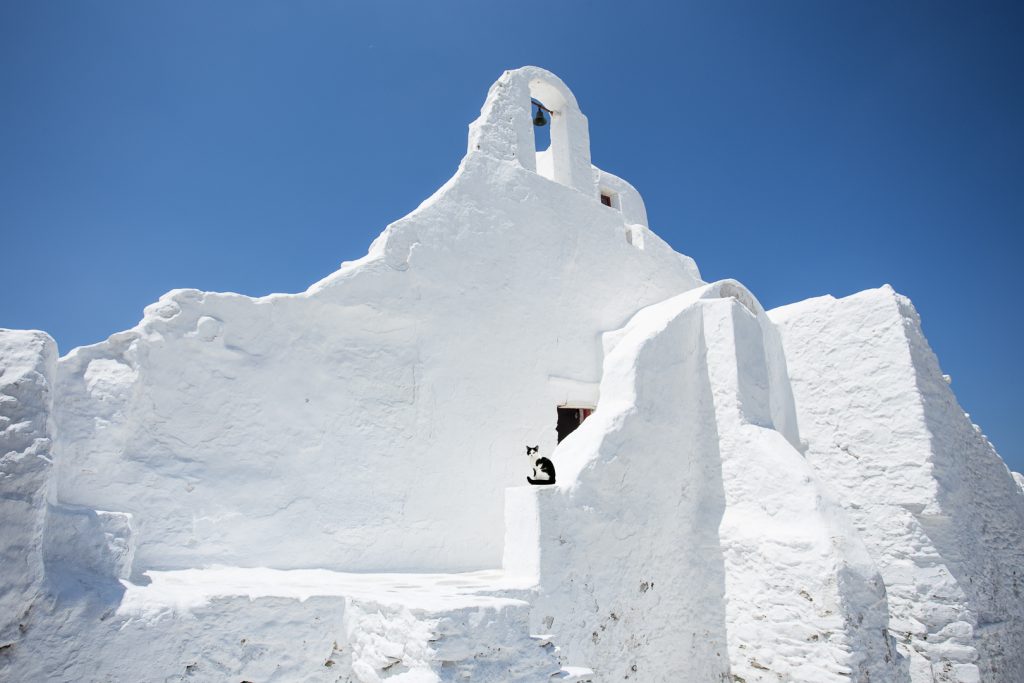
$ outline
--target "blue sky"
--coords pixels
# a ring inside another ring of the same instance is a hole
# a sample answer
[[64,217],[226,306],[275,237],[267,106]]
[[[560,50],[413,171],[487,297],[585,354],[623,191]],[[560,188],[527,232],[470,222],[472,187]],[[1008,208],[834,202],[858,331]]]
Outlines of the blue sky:
[[257,294],[302,290],[346,260],[359,257],[383,226],[407,213],[451,175],[464,151],[467,124],[476,116],[488,87],[504,69],[532,63],[553,70],[569,84],[589,118],[594,163],[630,180],[645,196],[652,228],[679,250],[696,258],[706,280],[734,277],[748,285],[768,308],[828,292],[839,296],[887,283],[911,297],[960,400],[1016,470],[1024,470],[1022,323],[1016,307],[1024,214],[1024,7],[1020,3],[862,2],[319,2],[20,2],[0,1],[0,326],[46,329],[66,351],[136,324],[144,307],[170,288],[185,287]]

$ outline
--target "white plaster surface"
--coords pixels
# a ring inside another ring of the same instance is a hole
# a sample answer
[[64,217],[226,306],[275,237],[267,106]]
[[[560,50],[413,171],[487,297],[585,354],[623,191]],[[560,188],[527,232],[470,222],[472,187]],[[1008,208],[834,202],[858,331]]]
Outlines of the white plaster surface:
[[[180,289],[149,306],[137,327],[60,357],[44,333],[0,330],[0,681],[332,681],[337,683],[532,682],[989,682],[1024,681],[1024,489],[954,399],[909,302],[886,287],[838,300],[825,296],[766,313],[752,293],[734,279],[704,284],[692,259],[675,252],[651,230],[641,196],[628,182],[591,164],[587,120],[566,84],[542,69],[527,66],[500,76],[470,128],[467,153],[452,179],[407,216],[386,227],[367,253],[301,293],[256,297]],[[528,488],[525,445],[556,462],[558,485]],[[535,153],[530,98],[551,108],[551,148]],[[557,405],[597,410],[556,448]]]
[[808,443],[807,460],[846,507],[885,581],[892,634],[909,664],[910,681],[1024,681],[1024,499],[1004,463],[958,405],[921,331],[920,320],[909,301],[887,286],[838,300],[826,296],[772,311],[784,339],[802,433]]
[[811,681],[882,680],[895,670],[884,658],[888,648],[882,581],[843,512],[819,488],[800,452],[784,361],[774,328],[752,295],[733,281],[699,288],[643,310],[622,330],[609,334],[599,410],[559,446],[554,456],[562,471],[557,488],[532,491],[539,507],[540,594],[534,604],[534,629],[552,633],[570,663],[586,663],[608,680],[776,680]]
[[[601,332],[619,327],[637,310],[701,283],[694,264],[650,234],[641,250],[626,241],[627,225],[646,220],[638,193],[631,191],[630,217],[601,205],[598,198],[542,177],[503,157],[518,154],[513,140],[503,140],[490,124],[529,114],[527,87],[541,71],[505,75],[493,88],[469,137],[497,136],[468,153],[454,178],[412,214],[387,227],[365,258],[347,265],[301,294],[255,298],[178,289],[148,308],[139,326],[98,345],[73,350],[59,364],[57,496],[65,504],[130,513],[138,538],[136,568],[185,568],[213,562],[282,568],[322,567],[343,570],[461,571],[497,567],[502,557],[504,487],[522,483],[525,444],[538,445],[549,455],[555,444],[555,413],[548,401],[550,376],[595,386],[601,376]],[[563,106],[554,118],[570,117],[576,145],[586,145],[586,119]],[[586,179],[594,185],[588,159]]]
[[0,330],[0,573],[0,652],[21,638],[44,576],[42,546],[45,513],[52,462],[52,425],[50,418],[53,397],[52,386],[57,356],[56,343],[43,332]]

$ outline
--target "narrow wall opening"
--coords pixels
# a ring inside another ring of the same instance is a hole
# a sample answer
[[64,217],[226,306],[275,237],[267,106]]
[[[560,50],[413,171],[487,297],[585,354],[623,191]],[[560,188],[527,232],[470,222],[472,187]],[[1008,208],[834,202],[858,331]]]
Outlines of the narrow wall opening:
[[[553,181],[589,195],[596,192],[596,178],[590,160],[587,120],[580,111],[571,93],[556,77],[548,78],[544,72],[539,72],[528,82],[529,100],[522,101],[522,119],[517,119],[515,126],[517,136],[528,131],[534,137],[533,151],[524,144],[522,154],[524,166]],[[534,152],[534,165],[528,162],[529,151]],[[527,143],[526,135],[517,144]]]
[[536,162],[537,173],[549,179],[554,180],[554,165],[552,141],[553,112],[540,101],[535,98],[531,98],[531,111],[534,135]]

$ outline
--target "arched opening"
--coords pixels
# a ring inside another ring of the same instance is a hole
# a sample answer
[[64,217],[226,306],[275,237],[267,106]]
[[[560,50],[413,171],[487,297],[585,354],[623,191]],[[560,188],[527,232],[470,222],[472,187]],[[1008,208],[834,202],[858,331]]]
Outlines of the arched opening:
[[[596,177],[590,161],[588,123],[571,92],[555,75],[535,67],[525,67],[507,74],[510,87],[492,94],[493,101],[482,113],[486,115],[473,124],[469,151],[482,150],[480,143],[495,144],[487,153],[497,153],[504,159],[517,158],[522,167],[563,185],[588,195],[596,194]],[[506,105],[514,116],[499,122],[498,117],[504,118]],[[512,149],[503,147],[507,142]],[[495,108],[502,101],[501,109]]]
[[[531,124],[534,136],[534,148],[537,173],[560,184],[572,186],[571,155],[571,148],[567,126],[568,111],[565,97],[556,84],[541,78],[535,78],[529,83]],[[543,116],[546,125],[539,125],[538,113]]]

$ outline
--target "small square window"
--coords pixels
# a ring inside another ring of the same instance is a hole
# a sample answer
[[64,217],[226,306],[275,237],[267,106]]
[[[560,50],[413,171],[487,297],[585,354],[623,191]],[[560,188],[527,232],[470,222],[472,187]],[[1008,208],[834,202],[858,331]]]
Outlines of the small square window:
[[600,200],[603,205],[618,210],[620,209],[619,198],[618,194],[616,192],[603,188],[602,187],[599,191]]

